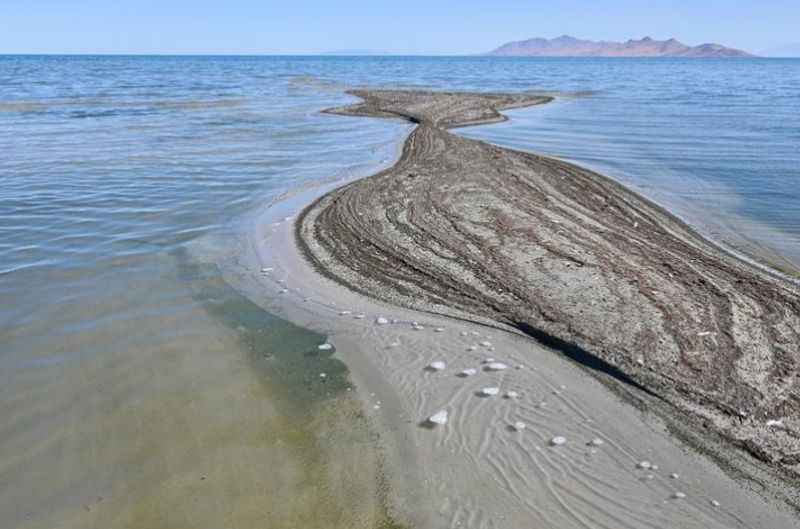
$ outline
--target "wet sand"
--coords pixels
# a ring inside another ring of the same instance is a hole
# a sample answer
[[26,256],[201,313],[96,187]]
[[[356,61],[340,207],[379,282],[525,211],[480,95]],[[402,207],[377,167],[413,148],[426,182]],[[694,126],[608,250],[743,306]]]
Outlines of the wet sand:
[[[560,527],[796,527],[796,406],[797,290],[791,284],[725,254],[658,207],[601,176],[566,163],[454,136],[446,128],[503,119],[497,109],[547,102],[540,97],[356,91],[366,102],[330,112],[351,115],[398,117],[417,123],[395,165],[373,176],[339,187],[315,200],[296,222],[275,220],[261,226],[253,242],[254,259],[243,264],[242,278],[261,265],[275,269],[251,282],[284,298],[279,308],[294,322],[327,331],[351,371],[366,409],[386,433],[392,508],[415,527],[516,527],[523,523]],[[419,425],[440,408],[449,410],[449,424],[429,430]],[[475,393],[487,386],[518,392],[518,398],[480,397]],[[488,356],[514,367],[497,373],[483,371]],[[447,363],[445,371],[430,373],[424,367],[436,359]],[[562,434],[568,443],[554,448],[547,441]],[[454,376],[468,366],[479,370],[473,377]],[[638,468],[643,459],[657,464],[658,470]],[[398,322],[376,326],[378,314]],[[524,431],[510,431],[517,420],[526,423]],[[298,214],[302,201],[289,209]],[[603,445],[586,445],[596,437]]]

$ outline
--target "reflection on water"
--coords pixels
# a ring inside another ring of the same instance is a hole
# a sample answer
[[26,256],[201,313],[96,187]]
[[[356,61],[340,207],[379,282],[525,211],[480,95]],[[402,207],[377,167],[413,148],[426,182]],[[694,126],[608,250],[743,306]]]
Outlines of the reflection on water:
[[[389,527],[375,481],[381,469],[356,405],[342,390],[346,373],[339,361],[314,349],[321,337],[270,316],[222,282],[218,274],[243,215],[287,190],[340,175],[362,174],[392,154],[405,125],[388,121],[323,115],[317,111],[352,100],[341,92],[348,86],[409,86],[450,89],[555,91],[565,96],[556,104],[513,113],[516,119],[506,124],[460,131],[509,145],[548,152],[600,167],[699,220],[714,222],[798,260],[800,140],[800,61],[436,58],[190,57],[0,57],[0,417],[0,519],[5,527],[146,528],[209,527]],[[211,239],[216,253],[198,258],[191,250]],[[320,369],[333,376],[319,381]]]

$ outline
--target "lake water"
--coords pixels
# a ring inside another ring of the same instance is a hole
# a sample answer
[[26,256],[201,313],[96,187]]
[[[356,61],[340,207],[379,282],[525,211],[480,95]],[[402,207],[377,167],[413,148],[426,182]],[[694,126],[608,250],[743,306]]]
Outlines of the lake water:
[[[736,247],[767,254],[784,269],[800,263],[800,60],[540,59],[497,58],[175,57],[0,57],[0,414],[0,517],[8,527],[77,527],[260,527],[267,515],[289,527],[299,523],[291,497],[306,501],[321,494],[303,478],[319,458],[301,425],[322,401],[339,398],[336,376],[326,388],[306,384],[305,374],[322,363],[344,383],[345,369],[330,358],[306,356],[324,337],[293,326],[265,312],[222,280],[222,264],[234,251],[246,215],[286,191],[335,177],[363,175],[392,157],[408,126],[395,122],[321,115],[317,111],[352,100],[342,90],[355,86],[556,92],[556,104],[511,112],[512,122],[460,131],[466,135],[574,160],[620,179],[673,210],[711,236]],[[183,508],[190,500],[208,505],[207,512]],[[278,488],[269,473],[284,477]]]

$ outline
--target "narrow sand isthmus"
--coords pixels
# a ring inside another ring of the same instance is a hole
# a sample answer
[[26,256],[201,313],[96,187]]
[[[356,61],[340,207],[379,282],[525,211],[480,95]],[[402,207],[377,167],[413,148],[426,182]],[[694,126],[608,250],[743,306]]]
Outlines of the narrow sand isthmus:
[[514,327],[621,380],[638,384],[675,406],[698,426],[715,431],[796,482],[800,477],[800,307],[798,287],[721,251],[662,209],[603,176],[562,161],[497,147],[449,133],[448,128],[503,119],[496,109],[546,102],[547,98],[521,95],[438,93],[407,91],[356,91],[365,103],[330,111],[346,115],[402,117],[420,124],[407,139],[401,159],[390,169],[338,189],[317,201],[300,219],[299,242],[317,269],[351,288],[395,304],[440,313],[482,318]]
[[[760,418],[731,420],[712,399],[692,399],[701,394],[715,395],[720,403],[738,394],[714,389],[748,386],[763,362],[773,362],[774,349],[764,348],[753,365],[744,328],[757,340],[774,340],[776,333],[759,334],[757,329],[770,324],[790,334],[796,293],[782,283],[725,256],[661,210],[599,176],[570,165],[461,138],[447,132],[444,127],[503,119],[496,110],[545,101],[531,96],[440,94],[409,92],[361,92],[367,103],[336,112],[358,115],[400,116],[417,122],[396,165],[376,175],[338,188],[313,190],[265,213],[253,230],[252,249],[237,280],[295,323],[325,332],[349,368],[366,413],[382,430],[389,506],[396,519],[418,528],[665,528],[798,527],[797,516],[790,505],[796,491],[775,479],[776,474],[745,453],[705,435],[697,437],[686,415],[671,416],[669,410],[682,409],[709,420],[710,431],[759,433]],[[722,353],[716,370],[691,368],[681,345],[703,346],[707,360],[723,345],[737,344],[736,354]],[[677,440],[675,431],[702,444],[720,458],[714,461]],[[736,278],[759,284],[761,295],[749,286],[731,293],[723,283]],[[736,481],[737,471],[763,485],[767,498]],[[764,306],[774,306],[767,293],[784,309],[768,320],[755,317]],[[711,295],[698,276],[719,290],[705,306],[691,295]],[[756,407],[767,398],[784,398],[770,386],[758,400],[740,400]],[[447,410],[447,423],[432,427],[425,419]],[[719,317],[726,292],[732,317]],[[581,370],[560,352],[591,366]],[[317,198],[294,224],[302,204]],[[491,360],[505,364],[507,369],[488,369]],[[722,471],[718,461],[740,461]],[[727,377],[709,372],[729,369]]]

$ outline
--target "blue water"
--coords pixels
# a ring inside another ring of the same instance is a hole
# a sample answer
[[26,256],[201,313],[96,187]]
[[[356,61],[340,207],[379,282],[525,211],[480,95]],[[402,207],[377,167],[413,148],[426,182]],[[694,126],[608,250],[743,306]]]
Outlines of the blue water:
[[[30,469],[35,461],[68,461],[71,447],[102,442],[107,417],[129,404],[135,417],[144,398],[159,398],[194,386],[192,377],[168,370],[160,361],[218,355],[229,329],[206,311],[198,293],[219,282],[218,273],[186,274],[186,257],[213,240],[221,255],[233,251],[239,219],[284,191],[337,176],[360,174],[391,157],[407,126],[396,122],[321,115],[317,111],[352,100],[342,92],[352,86],[419,87],[438,89],[537,91],[559,94],[556,104],[511,112],[512,122],[459,131],[466,135],[570,159],[598,169],[644,192],[719,240],[744,248],[767,248],[800,266],[800,59],[753,59],[731,60],[310,57],[0,57],[0,404],[0,416],[14,416],[14,425],[0,429],[0,458]],[[68,487],[57,479],[49,490],[46,478],[8,466],[0,468],[0,483],[17,482],[21,496],[0,493],[0,518],[18,520],[28,515],[21,498],[37,497],[57,505]],[[67,437],[45,450],[34,439]],[[152,373],[166,373],[156,386],[144,384]],[[121,464],[112,449],[104,461],[111,466]],[[98,476],[93,475],[79,479],[81,487]],[[68,408],[47,404],[53,401],[69,402]]]
[[365,157],[355,154],[391,138],[391,126],[370,121],[331,120],[314,112],[347,99],[340,92],[347,86],[408,86],[478,90],[533,90],[585,94],[546,108],[511,113],[515,120],[503,126],[468,130],[464,134],[561,156],[598,167],[637,187],[689,199],[701,195],[702,210],[711,196],[722,214],[738,215],[786,237],[782,250],[796,258],[800,215],[800,61],[791,59],[753,60],[415,58],[266,57],[262,58],[78,57],[1,57],[0,62],[0,138],[1,218],[0,273],[78,266],[101,256],[141,254],[197,237],[259,203],[270,190],[328,176]]

